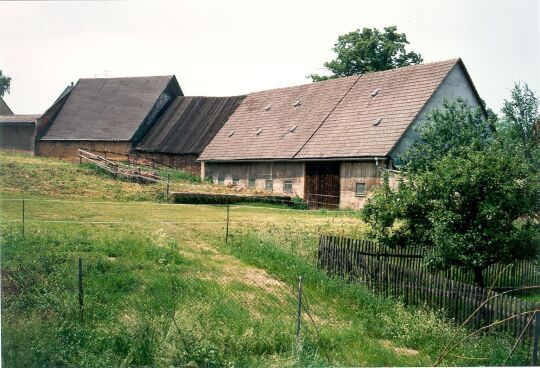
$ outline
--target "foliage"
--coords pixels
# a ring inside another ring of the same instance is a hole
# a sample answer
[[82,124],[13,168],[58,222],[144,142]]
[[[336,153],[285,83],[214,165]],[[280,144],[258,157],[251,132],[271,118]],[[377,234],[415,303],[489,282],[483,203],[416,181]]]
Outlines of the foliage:
[[390,246],[422,245],[429,250],[428,261],[433,267],[443,269],[453,266],[465,267],[473,270],[478,284],[483,285],[482,270],[492,264],[499,262],[504,263],[536,257],[540,235],[536,218],[540,210],[540,177],[537,169],[517,147],[510,148],[493,139],[479,112],[473,112],[462,100],[454,104],[445,103],[445,111],[436,110],[431,114],[430,122],[420,130],[421,138],[406,154],[406,177],[400,181],[397,190],[392,190],[387,183],[372,197],[362,212],[362,218],[372,226],[371,236],[381,243]]
[[333,73],[331,76],[322,76],[315,74],[309,76],[315,82],[340,77],[366,73],[368,72],[381,71],[420,63],[423,61],[421,55],[414,52],[408,52],[405,47],[409,43],[404,33],[398,33],[395,26],[385,27],[383,32],[375,28],[371,29],[367,28],[360,29],[338,37],[338,41],[334,46],[333,51],[337,53],[337,57],[329,62],[325,62],[324,66]]
[[304,199],[298,196],[296,196],[292,198],[291,203],[292,201],[291,207],[295,209],[301,210],[305,210],[309,209],[309,206],[306,201],[302,200]]
[[10,91],[11,81],[12,78],[7,76],[8,75],[4,75],[2,71],[0,69],[0,97],[3,97],[7,92],[9,95]]
[[540,135],[539,126],[540,122],[539,103],[538,98],[526,83],[515,83],[511,93],[511,100],[505,100],[502,110],[503,116],[500,122],[499,129],[503,135],[510,139],[521,143],[525,146],[536,145],[540,144]]
[[493,139],[493,132],[485,119],[481,109],[474,109],[464,100],[460,98],[454,101],[443,100],[442,108],[434,108],[423,123],[418,126],[417,131],[419,138],[404,154],[400,159],[406,162],[406,171],[420,171],[429,170],[438,164],[439,159],[447,155],[458,158],[462,153],[463,149],[483,150]]

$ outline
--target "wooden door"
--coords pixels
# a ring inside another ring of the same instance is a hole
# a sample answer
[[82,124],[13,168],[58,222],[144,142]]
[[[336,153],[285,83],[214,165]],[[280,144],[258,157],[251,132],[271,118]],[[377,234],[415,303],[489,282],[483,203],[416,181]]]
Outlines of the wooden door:
[[327,161],[329,162],[306,162],[305,177],[305,199],[311,208],[323,208],[336,209],[339,207],[340,195],[340,162]]

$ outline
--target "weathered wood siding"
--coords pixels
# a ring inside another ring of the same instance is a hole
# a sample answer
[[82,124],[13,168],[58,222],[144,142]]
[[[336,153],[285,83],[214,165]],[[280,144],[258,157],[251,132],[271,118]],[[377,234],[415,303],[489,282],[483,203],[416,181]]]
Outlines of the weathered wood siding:
[[[359,209],[364,205],[374,189],[381,185],[381,171],[374,161],[353,161],[349,162],[341,162],[340,185],[340,209]],[[361,196],[356,194],[356,183],[365,183],[365,195]],[[379,160],[379,165],[383,165],[383,161]]]
[[[285,193],[292,196],[304,197],[304,162],[255,162],[233,163],[219,163],[205,162],[204,177],[211,179],[214,184],[219,184],[221,178],[223,181],[223,185],[232,185],[234,180],[238,180],[238,186],[246,188],[249,187],[249,179],[255,180],[255,190],[266,190],[266,180],[272,180],[273,186],[273,192],[280,193]],[[284,185],[287,180],[292,181],[292,192],[284,192]]]
[[34,153],[34,141],[36,126],[27,124],[16,124],[11,125],[0,125],[0,149],[7,151],[12,151],[28,153]]

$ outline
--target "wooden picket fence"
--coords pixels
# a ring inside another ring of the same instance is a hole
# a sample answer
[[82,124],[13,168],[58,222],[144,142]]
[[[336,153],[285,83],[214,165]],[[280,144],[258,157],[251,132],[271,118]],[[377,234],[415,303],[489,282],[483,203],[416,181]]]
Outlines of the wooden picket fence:
[[[367,263],[377,260],[383,260],[391,264],[421,272],[428,270],[424,261],[424,250],[421,248],[392,248],[381,245],[371,241],[331,236],[321,236],[321,242],[334,244],[339,247],[354,247],[362,253]],[[485,284],[489,289],[502,291],[527,286],[533,286],[540,285],[540,263],[537,261],[519,261],[507,265],[501,264],[496,264],[489,267],[483,271]],[[461,283],[474,284],[474,275],[472,271],[456,267],[443,271],[429,271],[439,275]]]
[[452,279],[441,273],[432,273],[422,264],[423,254],[412,249],[406,250],[387,249],[369,241],[329,236],[320,236],[318,255],[318,266],[328,273],[366,284],[371,289],[386,296],[396,297],[411,305],[425,305],[437,310],[441,310],[458,323],[467,321],[466,325],[474,330],[483,329],[487,332],[504,331],[522,339],[523,344],[532,344],[534,333],[536,304],[532,302],[516,298],[505,292],[497,292]]

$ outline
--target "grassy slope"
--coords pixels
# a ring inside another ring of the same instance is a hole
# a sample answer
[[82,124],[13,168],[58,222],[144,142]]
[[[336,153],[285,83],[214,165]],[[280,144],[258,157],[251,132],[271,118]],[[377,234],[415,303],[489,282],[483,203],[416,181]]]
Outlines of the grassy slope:
[[[335,365],[429,365],[453,330],[449,323],[443,322],[432,313],[407,310],[399,303],[378,298],[359,286],[328,278],[314,267],[316,237],[320,231],[358,236],[366,229],[358,219],[347,214],[238,207],[231,209],[231,243],[223,243],[225,209],[211,206],[169,205],[146,202],[125,202],[134,199],[153,199],[152,188],[116,182],[74,165],[57,161],[4,155],[0,157],[2,165],[2,276],[2,312],[3,361],[6,366],[126,366],[131,365],[180,366],[192,362],[201,365],[327,365],[327,355]],[[501,340],[481,338],[458,348],[454,355],[482,358],[477,360],[450,357],[446,364],[499,364],[509,346]],[[297,274],[304,274],[306,295],[319,336],[308,315],[304,315],[303,352],[299,360],[294,357],[294,319],[295,301],[291,289]],[[85,322],[77,321],[76,259],[82,256],[85,264]],[[21,202],[5,200],[22,196],[36,199],[26,202],[26,239],[20,237]],[[82,195],[89,200],[118,200],[124,203],[59,202],[43,200],[59,197],[73,199]],[[124,223],[109,224],[45,223],[38,220],[75,221],[115,221]],[[523,363],[518,353],[513,363]]]

